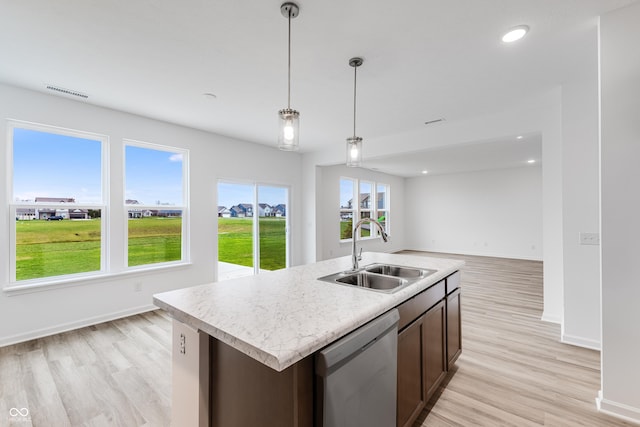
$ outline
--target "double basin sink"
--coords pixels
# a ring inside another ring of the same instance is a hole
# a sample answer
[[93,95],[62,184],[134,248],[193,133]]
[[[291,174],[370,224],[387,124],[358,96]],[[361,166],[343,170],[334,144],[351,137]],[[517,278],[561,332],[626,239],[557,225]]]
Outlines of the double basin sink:
[[345,285],[355,286],[360,288],[390,293],[394,292],[428,276],[436,272],[437,270],[426,269],[377,263],[374,263],[363,267],[358,270],[341,272],[318,278],[318,280]]

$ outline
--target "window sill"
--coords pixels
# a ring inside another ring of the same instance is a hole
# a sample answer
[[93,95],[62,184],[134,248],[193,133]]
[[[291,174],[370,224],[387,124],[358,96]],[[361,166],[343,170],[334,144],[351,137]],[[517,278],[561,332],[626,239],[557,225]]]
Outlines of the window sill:
[[189,268],[192,264],[189,262],[180,262],[178,263],[165,264],[154,266],[148,266],[132,267],[124,271],[113,273],[106,273],[86,274],[70,277],[27,283],[6,285],[2,290],[7,296],[12,296],[63,288],[78,286],[98,281],[102,282],[119,279],[123,277],[133,277],[143,274],[168,270]]

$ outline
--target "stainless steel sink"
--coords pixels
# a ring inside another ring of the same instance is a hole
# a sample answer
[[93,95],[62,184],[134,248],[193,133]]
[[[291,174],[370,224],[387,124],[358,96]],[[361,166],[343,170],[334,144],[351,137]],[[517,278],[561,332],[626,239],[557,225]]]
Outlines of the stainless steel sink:
[[371,274],[366,272],[358,272],[334,279],[336,282],[355,286],[379,290],[390,290],[406,284],[406,280],[396,277],[375,274]]
[[389,276],[405,278],[420,278],[425,277],[435,272],[435,270],[428,270],[410,267],[401,266],[385,264],[375,264],[364,267],[365,271],[384,275]]
[[398,290],[436,272],[438,270],[425,269],[377,263],[365,266],[356,271],[349,271],[341,272],[319,278],[318,280],[345,285],[355,286],[366,289],[390,293]]

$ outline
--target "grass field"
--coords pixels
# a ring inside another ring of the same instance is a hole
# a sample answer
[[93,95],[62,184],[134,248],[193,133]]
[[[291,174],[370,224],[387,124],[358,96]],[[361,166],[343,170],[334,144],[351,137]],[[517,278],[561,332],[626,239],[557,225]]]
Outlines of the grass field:
[[[24,221],[16,221],[16,280],[24,280],[87,272],[100,270],[101,240],[101,219],[93,219],[84,221],[44,221],[40,220]],[[131,220],[128,221],[129,232],[128,265],[135,266],[181,259],[181,218],[161,218],[154,217]]]
[[[253,266],[253,251],[252,246],[253,242],[252,223],[252,218],[218,218],[218,241],[219,261],[251,267]],[[286,219],[279,217],[261,217],[259,221],[260,235],[260,269],[275,270],[286,267],[286,236],[285,231]]]
[[[95,271],[100,270],[101,242],[101,219],[93,219],[84,221],[45,221],[41,220],[23,221],[16,221],[16,280],[24,280]],[[181,259],[181,236],[182,218],[149,218],[133,219],[128,221],[129,244],[128,251],[128,266],[137,266],[179,260]],[[252,219],[236,218],[219,218],[219,260],[245,266],[252,266]],[[285,218],[260,218],[260,237],[261,269],[274,270],[286,267]]]

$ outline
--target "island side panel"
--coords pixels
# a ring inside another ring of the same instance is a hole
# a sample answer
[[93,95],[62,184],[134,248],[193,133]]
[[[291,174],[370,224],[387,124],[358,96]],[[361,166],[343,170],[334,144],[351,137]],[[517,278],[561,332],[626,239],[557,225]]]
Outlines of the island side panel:
[[209,427],[209,411],[210,397],[209,374],[209,339],[209,335],[196,330],[185,324],[174,319],[172,323],[172,414],[171,425],[177,427]]
[[313,357],[309,356],[280,372],[274,370],[226,344],[214,338],[210,338],[211,345],[210,370],[211,392],[211,427],[251,426],[272,427],[313,427]]

